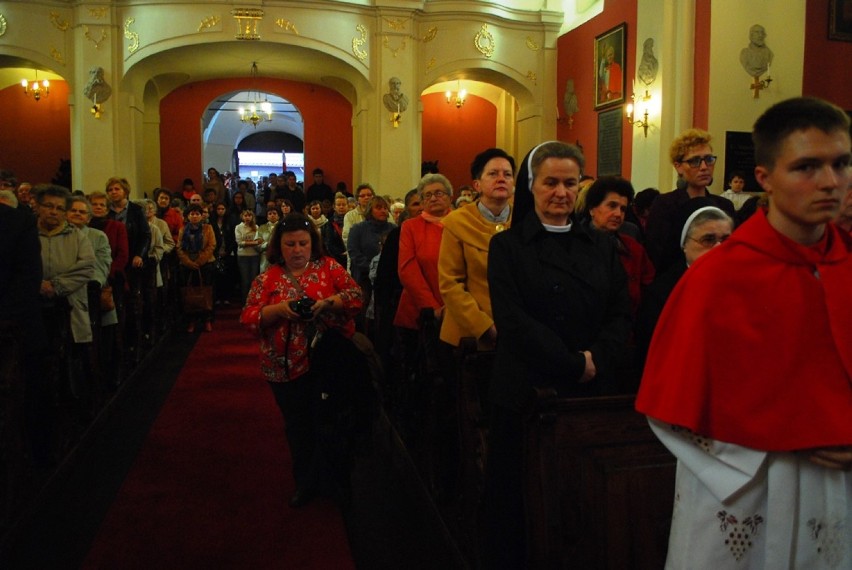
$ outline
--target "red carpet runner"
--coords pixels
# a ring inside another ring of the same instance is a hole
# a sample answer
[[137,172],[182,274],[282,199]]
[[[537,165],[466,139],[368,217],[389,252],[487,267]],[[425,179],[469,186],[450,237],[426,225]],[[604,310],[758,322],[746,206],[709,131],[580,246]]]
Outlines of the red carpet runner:
[[282,419],[266,383],[259,376],[258,343],[238,325],[236,309],[221,311],[213,332],[201,334],[104,521],[83,568],[166,568],[339,569],[354,568],[341,515],[330,499],[319,499],[298,510],[286,506],[294,487]]

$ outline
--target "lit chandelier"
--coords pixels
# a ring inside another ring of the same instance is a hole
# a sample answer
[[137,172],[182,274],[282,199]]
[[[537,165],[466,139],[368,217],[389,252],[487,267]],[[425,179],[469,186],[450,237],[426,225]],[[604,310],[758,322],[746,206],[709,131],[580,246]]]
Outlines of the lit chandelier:
[[448,104],[454,104],[457,108],[461,108],[464,104],[466,100],[467,93],[466,89],[460,88],[460,80],[457,85],[457,91],[453,92],[448,89],[445,93],[446,100]]
[[31,92],[35,101],[39,101],[43,96],[46,97],[49,95],[49,82],[46,78],[40,82],[37,77],[37,70],[35,70],[35,79],[31,82],[25,78],[21,82],[25,95],[29,95]]
[[[240,120],[245,123],[250,123],[256,128],[258,123],[262,121],[272,121],[272,105],[265,96],[263,101],[260,100],[260,93],[256,90],[258,74],[257,62],[253,62],[250,75],[251,75],[253,90],[248,92],[251,100],[248,108],[243,107],[239,107]],[[265,118],[261,115],[265,115]]]

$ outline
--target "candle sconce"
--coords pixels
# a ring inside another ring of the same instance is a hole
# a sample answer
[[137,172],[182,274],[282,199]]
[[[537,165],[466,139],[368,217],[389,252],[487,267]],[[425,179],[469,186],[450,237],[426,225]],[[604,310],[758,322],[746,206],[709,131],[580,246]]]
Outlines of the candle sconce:
[[753,82],[750,86],[750,88],[753,92],[753,98],[755,99],[759,98],[759,94],[761,90],[767,89],[773,80],[768,74],[765,79],[761,80],[759,75],[753,76]]
[[646,88],[645,94],[640,98],[644,105],[643,120],[636,120],[635,115],[636,107],[635,109],[636,96],[635,91],[631,96],[631,102],[625,107],[627,123],[643,129],[644,137],[647,138],[648,134],[648,130],[650,126],[649,119],[648,103],[652,96]]
[[398,128],[401,120],[401,111],[391,112],[391,116],[390,120],[394,128]]

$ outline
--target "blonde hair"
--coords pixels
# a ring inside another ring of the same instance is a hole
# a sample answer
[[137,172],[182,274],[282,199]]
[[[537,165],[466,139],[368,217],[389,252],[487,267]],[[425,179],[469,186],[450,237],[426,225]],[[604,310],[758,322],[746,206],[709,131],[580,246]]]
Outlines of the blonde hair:
[[673,165],[681,162],[690,150],[696,147],[704,145],[709,145],[712,138],[708,132],[700,129],[693,128],[682,132],[671,144],[669,151],[670,159]]

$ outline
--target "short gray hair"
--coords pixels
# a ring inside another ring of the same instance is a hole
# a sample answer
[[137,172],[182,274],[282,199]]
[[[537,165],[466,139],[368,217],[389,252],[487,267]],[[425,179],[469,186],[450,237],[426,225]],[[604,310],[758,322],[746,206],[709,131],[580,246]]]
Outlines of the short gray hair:
[[439,173],[428,173],[421,178],[417,187],[417,194],[422,198],[422,194],[425,187],[434,183],[441,183],[448,195],[452,197],[453,193],[453,188],[449,180],[443,175]]

